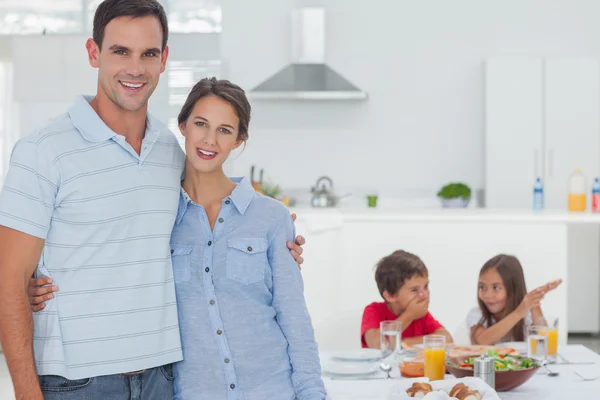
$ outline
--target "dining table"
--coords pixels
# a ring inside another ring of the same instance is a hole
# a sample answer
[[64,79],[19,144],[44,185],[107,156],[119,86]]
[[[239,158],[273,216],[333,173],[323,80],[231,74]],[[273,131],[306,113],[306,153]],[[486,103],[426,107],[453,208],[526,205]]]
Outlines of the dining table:
[[[548,364],[546,368],[540,368],[536,374],[522,385],[512,390],[498,393],[501,400],[556,400],[600,399],[600,355],[582,345],[561,345],[558,350],[557,362]],[[391,379],[387,379],[386,375],[383,371],[365,376],[330,376],[324,369],[323,378],[328,394],[328,400],[385,400],[392,399],[391,394],[396,386],[401,384],[406,378],[401,377],[398,366],[395,366],[390,373]],[[330,353],[321,353],[322,365],[333,361]],[[455,379],[452,375],[446,374],[444,379]],[[548,370],[554,373],[549,375]]]

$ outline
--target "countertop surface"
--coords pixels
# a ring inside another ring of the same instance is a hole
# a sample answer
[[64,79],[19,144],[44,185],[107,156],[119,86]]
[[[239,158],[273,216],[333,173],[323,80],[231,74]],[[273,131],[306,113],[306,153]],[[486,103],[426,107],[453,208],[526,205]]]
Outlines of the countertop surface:
[[291,207],[290,211],[297,214],[297,221],[321,219],[327,219],[331,221],[346,222],[393,222],[397,221],[418,222],[506,222],[537,223],[570,223],[574,224],[585,223],[600,223],[600,213],[582,212],[572,212],[557,210],[534,211],[530,210],[510,210],[477,208],[457,209],[427,208],[369,208],[351,207],[329,208]]

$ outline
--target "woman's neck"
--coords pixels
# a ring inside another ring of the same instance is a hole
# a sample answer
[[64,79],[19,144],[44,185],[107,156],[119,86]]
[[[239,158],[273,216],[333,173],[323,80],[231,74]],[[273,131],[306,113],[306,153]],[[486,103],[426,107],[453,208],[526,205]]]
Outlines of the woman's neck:
[[201,172],[197,170],[186,160],[186,165],[185,176],[182,185],[185,191],[195,203],[203,206],[207,206],[215,203],[219,203],[225,198],[231,194],[236,184],[229,179],[221,168],[216,171],[208,173]]

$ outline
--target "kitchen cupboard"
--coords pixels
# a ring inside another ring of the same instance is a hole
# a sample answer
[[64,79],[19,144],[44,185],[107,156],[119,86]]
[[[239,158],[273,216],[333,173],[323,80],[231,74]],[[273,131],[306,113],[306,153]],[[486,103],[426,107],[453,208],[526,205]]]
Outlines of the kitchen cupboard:
[[[600,173],[600,61],[594,58],[494,58],[485,61],[485,119],[485,206],[494,209],[531,209],[533,202],[533,185],[538,176],[544,182],[544,199],[546,210],[567,210],[569,178],[576,168],[580,169],[587,179],[589,211],[592,180]],[[600,233],[598,226],[571,224],[569,228],[568,272],[569,328],[571,332],[600,332],[600,257],[599,253]]]
[[485,63],[485,170],[486,206],[494,208],[532,208],[532,189],[536,178],[541,177],[544,183],[546,208],[566,210],[569,177],[576,168],[580,168],[587,179],[589,187],[600,171],[600,67],[598,59],[490,59]]

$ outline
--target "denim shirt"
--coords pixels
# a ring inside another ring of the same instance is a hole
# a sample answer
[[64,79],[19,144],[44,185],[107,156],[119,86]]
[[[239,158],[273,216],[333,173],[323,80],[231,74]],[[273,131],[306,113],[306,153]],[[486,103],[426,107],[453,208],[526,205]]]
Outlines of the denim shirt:
[[326,396],[313,329],[304,299],[302,277],[298,267],[286,246],[286,241],[294,241],[295,233],[289,211],[279,201],[257,194],[247,179],[234,179],[238,184],[231,194],[222,201],[222,206],[212,232],[204,208],[192,201],[182,189],[176,222],[171,238],[171,248],[184,359],[174,367],[176,400],[217,399],[237,400],[294,399],[324,400]]

